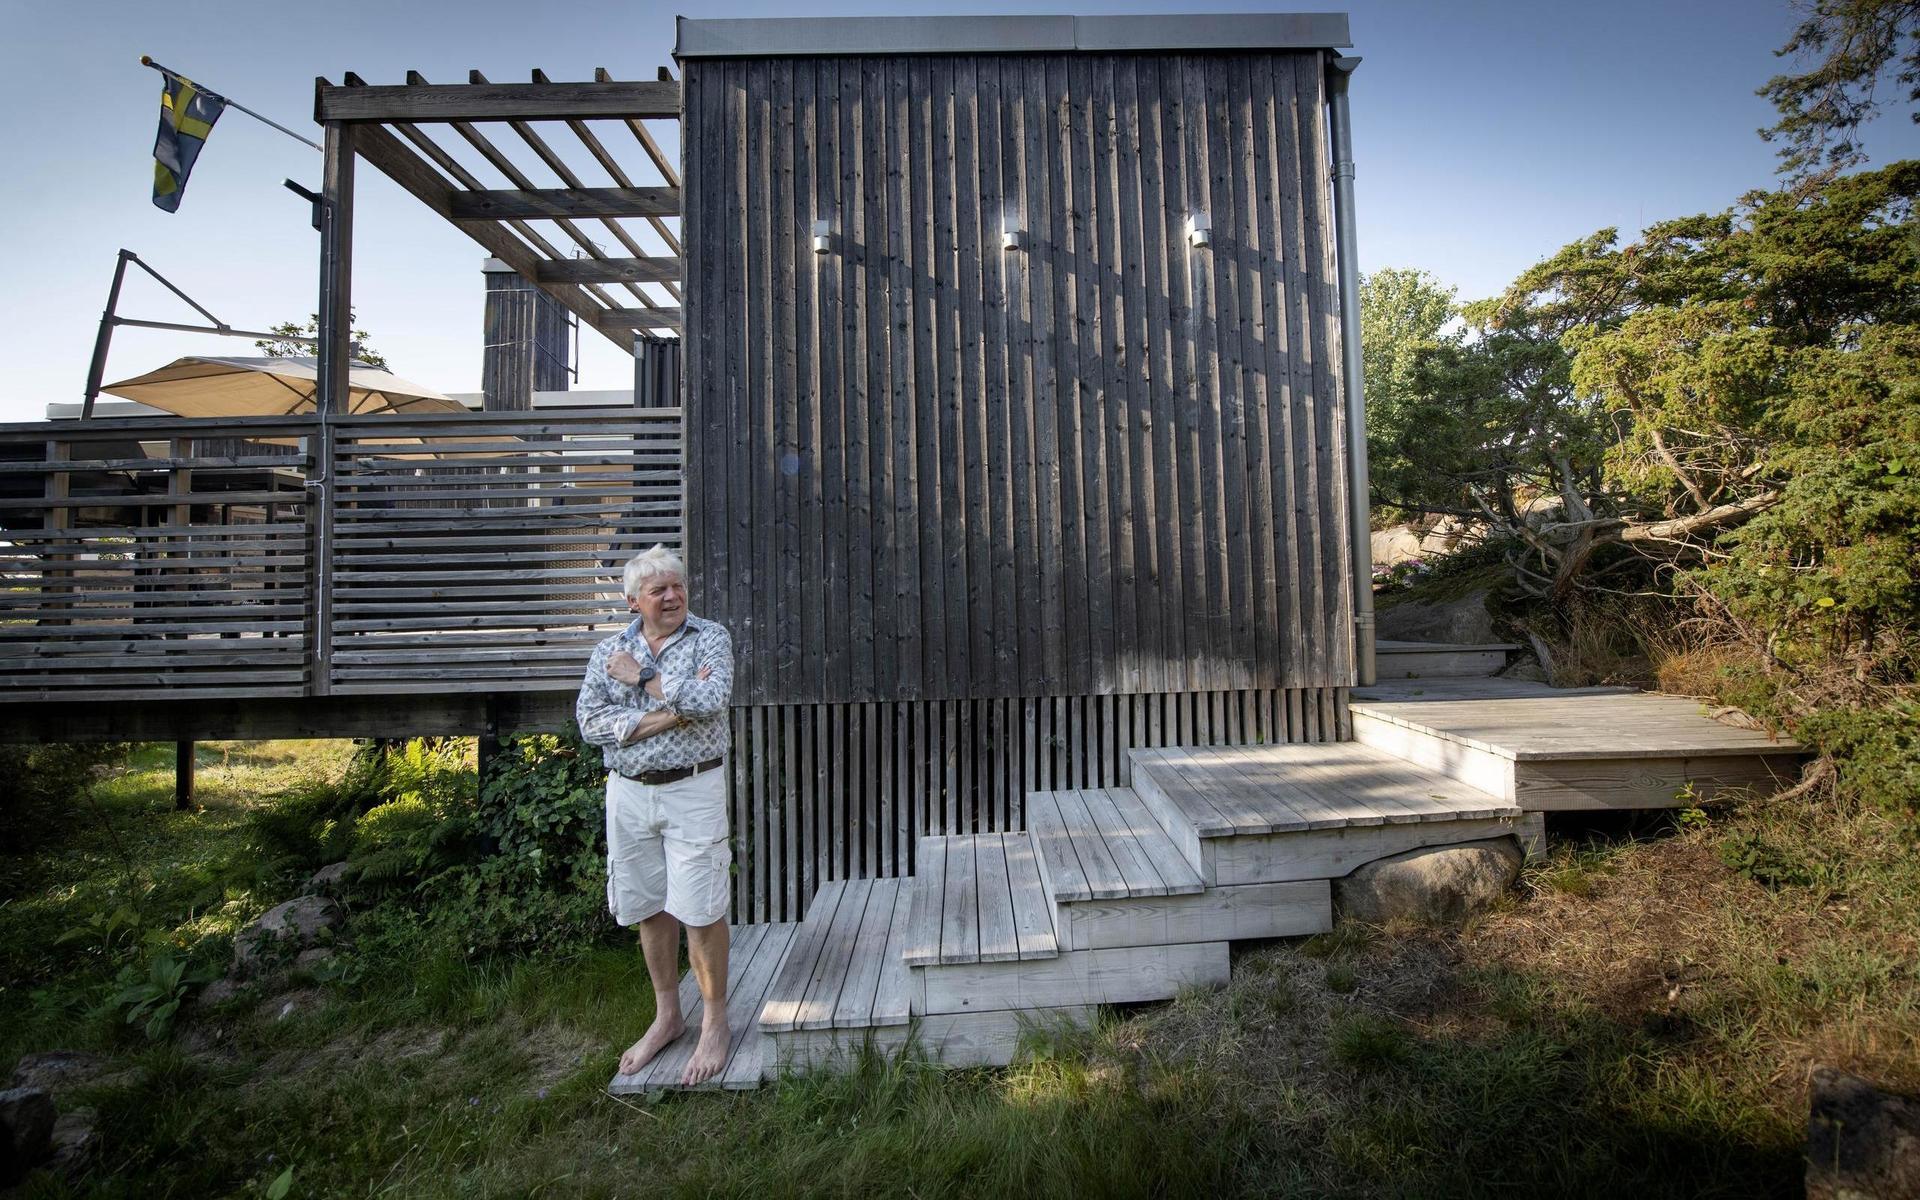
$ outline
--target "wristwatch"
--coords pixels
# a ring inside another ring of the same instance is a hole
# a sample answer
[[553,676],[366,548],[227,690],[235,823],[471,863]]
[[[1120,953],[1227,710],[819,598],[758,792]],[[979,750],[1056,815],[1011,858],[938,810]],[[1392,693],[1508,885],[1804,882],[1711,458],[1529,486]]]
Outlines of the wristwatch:
[[649,664],[642,667],[637,680],[635,686],[644,688],[646,684],[657,677],[659,673],[653,665]]

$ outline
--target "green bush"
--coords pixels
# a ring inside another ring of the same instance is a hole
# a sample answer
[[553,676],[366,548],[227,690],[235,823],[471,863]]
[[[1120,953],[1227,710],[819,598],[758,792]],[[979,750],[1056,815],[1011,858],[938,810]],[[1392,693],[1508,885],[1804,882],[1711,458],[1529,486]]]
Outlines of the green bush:
[[89,787],[104,767],[121,761],[131,748],[125,743],[55,743],[36,745],[0,745],[0,778],[7,782],[0,789],[0,833],[4,833],[7,845],[16,851],[30,850],[51,830],[65,827],[65,809]]

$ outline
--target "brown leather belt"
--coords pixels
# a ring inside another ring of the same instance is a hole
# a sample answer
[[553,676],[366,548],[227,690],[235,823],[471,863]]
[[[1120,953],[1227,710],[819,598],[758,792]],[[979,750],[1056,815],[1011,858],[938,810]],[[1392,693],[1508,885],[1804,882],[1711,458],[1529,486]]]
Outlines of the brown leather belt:
[[659,786],[678,781],[721,766],[724,760],[717,757],[692,766],[682,768],[640,773],[631,775],[621,772],[622,776],[632,781],[651,786]]

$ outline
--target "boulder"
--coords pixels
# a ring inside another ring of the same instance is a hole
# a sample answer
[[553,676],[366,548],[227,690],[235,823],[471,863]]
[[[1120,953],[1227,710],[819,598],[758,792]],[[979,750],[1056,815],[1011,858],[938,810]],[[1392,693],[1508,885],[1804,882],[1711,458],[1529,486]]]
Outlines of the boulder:
[[309,879],[303,888],[304,894],[338,898],[344,895],[349,862],[341,861],[324,866],[315,872]]
[[10,1186],[48,1157],[52,1149],[52,1137],[56,1116],[52,1097],[42,1089],[17,1087],[0,1091],[0,1186]]
[[1422,534],[1406,524],[1371,532],[1371,559],[1376,568],[1389,567],[1408,560],[1421,557]]
[[1486,606],[1487,592],[1481,589],[1456,600],[1443,602],[1408,601],[1380,609],[1376,618],[1377,636],[1382,639],[1455,644],[1485,644],[1498,641]]
[[69,1176],[75,1175],[99,1149],[101,1139],[96,1127],[97,1114],[91,1109],[79,1108],[57,1117],[51,1136],[51,1155],[47,1165],[53,1169]]
[[234,975],[244,977],[281,963],[299,952],[330,938],[344,917],[340,906],[331,899],[317,896],[302,896],[272,908],[240,933],[235,940]]
[[1808,1200],[1849,1200],[1853,1197],[1920,1197],[1920,1100],[1884,1092],[1861,1077],[1830,1067],[1816,1066],[1810,1076],[1810,1104],[1805,1185]]
[[1516,839],[1505,836],[1493,839],[1412,850],[1365,864],[1335,883],[1335,902],[1346,916],[1377,925],[1399,920],[1434,925],[1458,923],[1490,906],[1512,886],[1518,876],[1524,858]]
[[101,1056],[85,1052],[57,1049],[24,1055],[17,1062],[11,1081],[11,1087],[41,1090],[56,1096],[64,1090],[90,1082],[104,1074],[109,1065]]

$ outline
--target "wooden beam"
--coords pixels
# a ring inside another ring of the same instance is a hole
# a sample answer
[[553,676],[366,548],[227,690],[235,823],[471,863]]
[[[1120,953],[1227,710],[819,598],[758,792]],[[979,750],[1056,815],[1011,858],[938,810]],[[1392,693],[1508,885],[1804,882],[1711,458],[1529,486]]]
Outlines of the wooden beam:
[[537,265],[536,282],[595,283],[662,283],[677,282],[681,277],[682,261],[676,257],[630,257],[626,258],[541,260]]
[[336,87],[321,79],[316,83],[315,116],[316,121],[389,122],[425,123],[464,120],[561,120],[568,119],[678,118],[680,111],[680,84],[660,81],[539,84],[432,84]]
[[656,328],[679,329],[681,321],[681,309],[673,306],[651,309],[611,309],[600,314],[599,320],[603,328]]
[[[563,305],[631,354],[634,338],[630,327],[603,327],[598,319],[605,310],[576,285],[538,281],[538,260],[526,244],[495,223],[465,223],[460,227],[486,250],[534,282]],[[356,149],[359,155],[443,217],[452,218],[452,199],[457,193],[432,167],[390,133],[376,126],[357,126]]]
[[566,188],[558,189],[518,189],[453,193],[451,217],[455,221],[480,220],[639,217],[677,215],[680,201],[679,188]]

